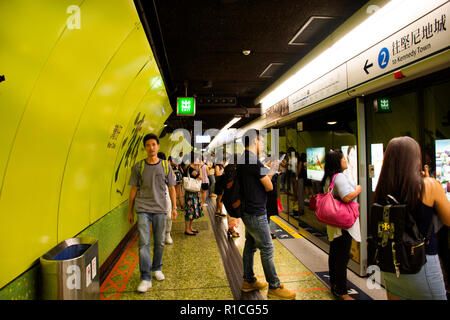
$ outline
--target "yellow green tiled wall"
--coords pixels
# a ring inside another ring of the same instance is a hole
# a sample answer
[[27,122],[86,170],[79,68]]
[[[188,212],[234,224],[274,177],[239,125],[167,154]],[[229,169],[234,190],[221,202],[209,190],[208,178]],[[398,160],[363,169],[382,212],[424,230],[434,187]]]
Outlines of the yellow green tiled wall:
[[[4,50],[0,50],[0,71],[6,80],[0,84],[0,216],[0,291],[21,275],[26,274],[18,283],[28,279],[30,269],[42,255],[63,240],[75,236],[84,230],[92,230],[108,214],[125,204],[129,191],[127,185],[130,169],[136,160],[145,157],[141,138],[148,132],[160,133],[166,120],[172,111],[161,75],[132,0],[115,0],[109,3],[102,0],[16,0],[12,1],[0,1],[0,37]],[[103,238],[109,243],[99,243],[109,249],[119,244],[116,235],[123,236],[130,227],[125,218],[114,220],[111,238]],[[71,27],[77,13],[80,20],[79,29]],[[67,10],[74,6],[78,11]],[[101,225],[107,225],[106,219]]]
[[[102,265],[116,247],[125,236],[129,230],[130,226],[126,219],[128,212],[128,200],[121,205],[113,210],[98,221],[87,228],[75,236],[80,237],[92,237],[98,239],[99,261],[99,266]],[[10,284],[0,290],[0,300],[31,300],[39,298],[38,282],[39,276],[39,265],[36,264]]]

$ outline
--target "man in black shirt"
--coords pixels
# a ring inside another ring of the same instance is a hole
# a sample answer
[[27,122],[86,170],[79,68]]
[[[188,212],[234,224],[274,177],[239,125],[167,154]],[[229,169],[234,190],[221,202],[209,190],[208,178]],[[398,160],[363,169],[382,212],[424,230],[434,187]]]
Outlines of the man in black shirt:
[[295,299],[295,293],[285,288],[278,278],[273,260],[273,256],[274,250],[266,213],[267,192],[273,190],[271,178],[277,167],[278,163],[276,161],[273,168],[269,169],[258,160],[257,156],[264,146],[264,138],[257,130],[251,129],[246,132],[242,138],[246,149],[238,162],[238,173],[241,191],[241,195],[244,205],[244,210],[242,217],[245,227],[245,234],[246,240],[243,255],[243,262],[244,270],[242,291],[247,292],[263,289],[267,287],[267,283],[263,283],[256,280],[253,270],[254,255],[257,249],[260,249],[261,259],[266,279],[269,285],[268,297],[273,298],[289,300]]

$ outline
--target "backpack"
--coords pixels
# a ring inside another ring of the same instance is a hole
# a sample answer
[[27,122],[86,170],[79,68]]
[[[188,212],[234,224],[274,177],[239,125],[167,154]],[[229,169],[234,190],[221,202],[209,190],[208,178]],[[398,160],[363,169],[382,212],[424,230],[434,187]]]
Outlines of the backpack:
[[[139,180],[140,186],[142,186],[143,180],[143,172],[145,168],[145,159],[142,159],[139,164]],[[169,165],[166,160],[161,159],[160,161],[162,162],[163,167],[166,178],[166,183],[168,183],[168,176],[170,171],[169,169]]]
[[368,265],[378,265],[383,272],[396,273],[397,277],[401,274],[413,274],[418,273],[426,262],[425,244],[429,241],[433,224],[431,222],[426,238],[421,234],[414,218],[407,208],[407,205],[401,204],[389,194],[385,205],[374,203],[371,208],[371,212],[368,230]]
[[175,173],[176,181],[178,183],[182,182],[183,178],[183,176],[181,172],[178,168],[174,168],[176,169],[173,169],[174,175]]
[[228,164],[224,170],[224,179],[223,177],[224,191],[222,201],[229,215],[234,218],[241,218],[244,207],[243,198],[240,192],[240,181],[239,183],[237,164]]

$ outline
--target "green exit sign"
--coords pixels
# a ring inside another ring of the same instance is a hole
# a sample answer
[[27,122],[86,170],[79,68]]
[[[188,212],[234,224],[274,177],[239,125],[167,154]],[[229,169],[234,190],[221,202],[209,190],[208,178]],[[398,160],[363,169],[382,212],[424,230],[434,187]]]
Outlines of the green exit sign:
[[177,115],[184,116],[195,116],[196,107],[195,104],[195,98],[193,97],[178,97],[177,100]]
[[376,104],[376,110],[377,112],[386,113],[392,112],[392,103],[390,99],[391,98],[379,98],[375,100]]

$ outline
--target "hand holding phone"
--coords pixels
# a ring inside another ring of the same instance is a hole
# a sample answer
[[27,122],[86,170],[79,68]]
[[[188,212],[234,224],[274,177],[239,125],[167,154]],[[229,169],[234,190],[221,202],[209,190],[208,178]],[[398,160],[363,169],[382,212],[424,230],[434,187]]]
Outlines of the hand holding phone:
[[284,154],[280,157],[279,162],[281,163],[285,157],[286,154]]
[[278,170],[280,161],[278,160],[271,162],[270,169],[268,174],[273,176]]

